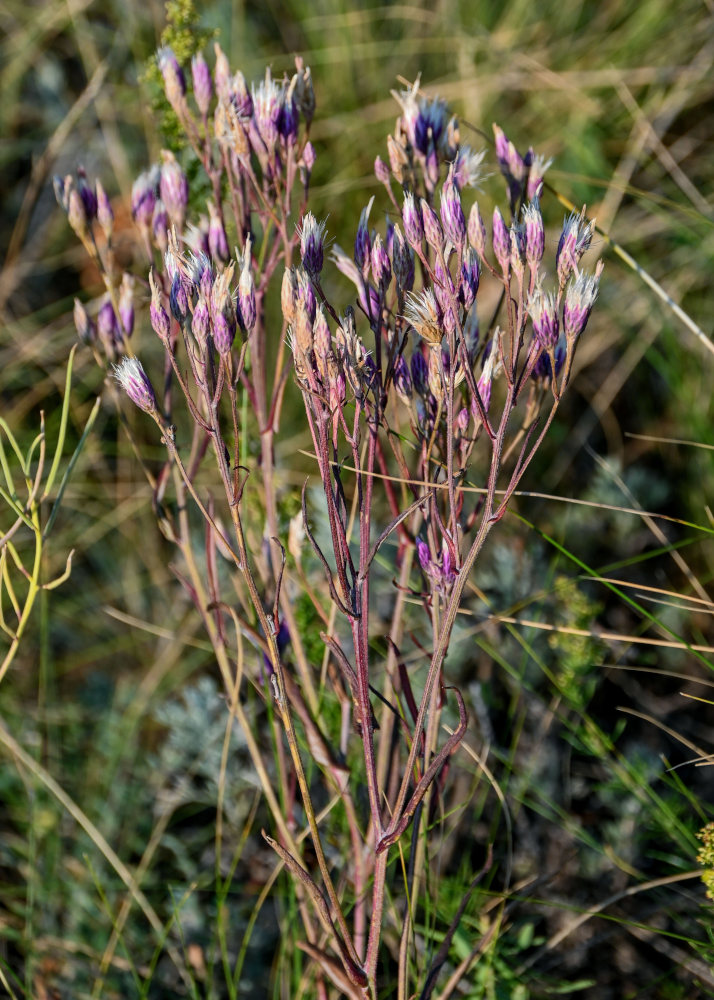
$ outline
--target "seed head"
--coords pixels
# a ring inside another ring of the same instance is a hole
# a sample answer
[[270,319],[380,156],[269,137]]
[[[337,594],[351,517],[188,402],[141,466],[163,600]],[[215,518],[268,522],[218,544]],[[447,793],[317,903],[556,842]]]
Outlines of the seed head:
[[132,402],[147,413],[154,414],[158,413],[156,398],[152,385],[139,360],[134,357],[124,357],[120,364],[114,366],[114,376],[128,396]]
[[424,340],[431,346],[438,346],[443,339],[444,333],[439,307],[433,291],[429,288],[418,295],[410,293],[407,298],[404,317]]

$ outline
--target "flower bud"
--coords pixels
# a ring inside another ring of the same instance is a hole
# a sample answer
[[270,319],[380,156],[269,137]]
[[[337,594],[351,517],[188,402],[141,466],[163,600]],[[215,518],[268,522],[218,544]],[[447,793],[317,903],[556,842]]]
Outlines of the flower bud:
[[459,195],[459,190],[453,179],[453,167],[441,191],[441,208],[440,213],[444,231],[446,238],[458,252],[462,252],[466,239],[466,222]]
[[97,331],[100,339],[105,347],[111,349],[121,343],[121,333],[115,312],[110,297],[106,296],[101,306],[97,315]]
[[162,255],[166,253],[168,248],[168,233],[169,219],[163,201],[159,200],[156,201],[151,222],[151,228],[155,244],[159,251]]
[[132,216],[141,229],[150,227],[156,203],[159,176],[158,169],[154,167],[150,170],[142,173],[138,176],[133,185],[131,198],[132,210]]
[[297,283],[294,269],[290,268],[286,268],[283,274],[281,289],[281,305],[283,314],[285,321],[288,325],[292,325],[295,321],[295,314],[297,299]]
[[134,404],[147,413],[157,413],[157,404],[155,394],[151,383],[142,366],[140,361],[136,358],[125,357],[120,364],[114,366],[114,376]]
[[186,92],[186,84],[183,72],[173,51],[170,47],[166,46],[157,51],[157,60],[164,82],[166,97],[174,110],[181,106]]
[[149,271],[149,281],[152,295],[150,309],[150,319],[152,327],[159,338],[164,342],[168,341],[170,334],[170,319],[166,311],[163,306],[161,292],[154,278],[153,270]]
[[399,355],[396,360],[394,368],[393,381],[395,390],[404,403],[409,404],[412,396],[412,380],[409,368],[403,356]]
[[172,223],[176,226],[177,231],[181,232],[184,222],[189,193],[188,182],[186,176],[172,153],[164,150],[162,154],[163,163],[160,178],[160,196],[166,208]]
[[427,243],[438,252],[443,246],[444,239],[441,225],[438,218],[425,199],[421,199],[420,205],[424,228],[424,233]]
[[209,213],[208,244],[210,254],[214,259],[223,263],[227,263],[230,258],[230,253],[227,236],[225,230],[222,217],[217,208],[211,200],[207,200],[207,205]]
[[107,240],[111,240],[113,229],[114,215],[111,203],[99,179],[96,184],[97,202],[97,219]]
[[432,561],[428,544],[420,538],[416,538],[416,546],[419,562],[423,571],[428,575],[430,574],[431,566]]
[[69,225],[78,237],[83,240],[88,235],[88,223],[85,204],[79,192],[76,188],[72,187],[69,193],[67,214]]
[[200,114],[204,117],[207,115],[209,109],[212,96],[212,83],[210,70],[201,52],[192,57],[191,63],[194,97]]
[[395,179],[400,184],[404,183],[405,177],[405,168],[408,168],[409,160],[407,154],[402,143],[398,142],[393,136],[389,135],[387,140],[390,168]]
[[537,196],[524,210],[523,215],[526,244],[525,256],[531,271],[535,273],[543,257],[545,246],[545,237],[543,221]]
[[92,344],[96,339],[96,326],[89,316],[84,306],[78,298],[74,299],[74,310],[73,317],[78,336],[81,342],[85,344]]
[[366,207],[362,210],[354,245],[354,261],[361,272],[365,282],[369,275],[370,264],[371,244],[368,225],[369,216],[374,200],[373,196]]
[[122,279],[118,304],[119,316],[126,337],[130,337],[133,333],[135,316],[134,309],[133,296],[135,281],[134,277],[127,272],[125,272]]
[[405,192],[403,210],[402,214],[406,238],[411,246],[416,249],[420,249],[424,235],[424,228],[420,210],[416,203],[415,198],[412,192]]
[[395,224],[393,237],[392,258],[392,267],[399,290],[403,293],[412,290],[415,275],[413,254],[408,245],[399,226]]
[[379,286],[380,292],[384,293],[391,282],[392,273],[388,254],[380,234],[375,237],[372,247],[371,254],[372,272],[375,283]]
[[191,322],[191,330],[194,337],[198,344],[203,348],[205,347],[210,329],[210,315],[207,300],[203,293],[201,293],[194,307]]
[[84,206],[87,220],[90,224],[97,215],[98,202],[96,193],[88,183],[86,171],[83,167],[79,167],[77,171],[77,187]]
[[230,86],[231,78],[230,68],[228,60],[220,45],[216,41],[214,48],[216,59],[214,72],[216,91],[220,97],[227,93]]
[[465,253],[461,267],[461,278],[459,288],[459,299],[466,311],[470,310],[475,300],[479,285],[480,275],[479,261],[478,257],[473,249],[470,246]]
[[411,372],[412,382],[415,390],[420,396],[425,396],[428,390],[428,369],[426,361],[420,347],[415,347],[411,360]]
[[[237,326],[236,306],[230,290],[230,285],[233,278],[234,264],[230,263],[225,269],[215,280],[211,294],[210,312],[212,319],[213,339],[217,352],[223,357],[229,353],[234,340]],[[246,241],[248,259],[250,258],[249,241]]]
[[463,326],[463,337],[469,362],[472,368],[477,357],[480,334],[479,322],[476,308],[471,308],[467,316]]
[[302,58],[298,56],[295,60],[297,73],[295,77],[296,81],[295,94],[298,107],[300,112],[305,120],[308,129],[314,117],[316,102],[310,67],[305,67]]
[[376,179],[388,189],[390,185],[390,173],[389,169],[383,161],[381,157],[377,156],[374,163],[374,170]]
[[251,269],[251,241],[249,236],[246,240],[242,260],[242,265],[238,288],[238,312],[242,327],[249,332],[254,328],[257,318],[254,282]]
[[480,213],[478,202],[473,203],[469,216],[467,232],[470,245],[480,257],[484,257],[487,237],[486,227]]
[[511,244],[509,232],[505,225],[502,215],[498,207],[496,207],[493,216],[493,235],[492,239],[494,254],[505,276],[509,275],[511,252]]

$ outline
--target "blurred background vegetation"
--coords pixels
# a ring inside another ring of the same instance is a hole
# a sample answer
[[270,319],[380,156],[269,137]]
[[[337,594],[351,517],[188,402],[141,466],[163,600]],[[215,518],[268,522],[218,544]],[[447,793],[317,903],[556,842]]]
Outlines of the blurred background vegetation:
[[[488,744],[499,795],[472,761],[454,794],[465,818],[433,865],[442,882],[436,913],[424,917],[424,951],[436,945],[491,840],[499,860],[488,885],[471,904],[454,946],[460,959],[481,942],[481,957],[454,995],[473,997],[549,996],[690,998],[714,995],[711,911],[696,877],[697,831],[711,816],[712,771],[689,762],[711,752],[713,712],[704,700],[714,683],[712,611],[712,354],[602,238],[596,251],[607,259],[600,301],[579,351],[577,380],[524,488],[589,501],[588,507],[520,497],[475,574],[472,602],[447,669],[467,693],[478,738]],[[16,996],[310,996],[310,979],[292,944],[297,930],[289,884],[254,910],[273,863],[258,842],[263,812],[236,732],[225,784],[224,854],[216,857],[215,816],[226,713],[201,627],[171,568],[172,551],[159,535],[147,492],[108,403],[103,407],[64,498],[46,567],[53,574],[76,549],[71,580],[40,598],[28,636],[0,693],[3,720],[25,757],[5,741],[0,750],[0,964],[6,987]],[[290,71],[297,53],[311,66],[318,104],[311,136],[317,150],[312,209],[342,246],[351,247],[359,212],[372,193],[382,213],[388,203],[372,172],[398,111],[389,91],[420,75],[426,92],[446,97],[460,117],[463,141],[490,148],[491,122],[498,122],[517,145],[555,158],[543,204],[553,250],[563,212],[555,193],[587,209],[710,337],[712,332],[714,101],[714,8],[710,2],[469,0],[371,6],[328,0],[206,1],[191,37],[219,38],[232,66],[253,80]],[[3,418],[29,444],[44,409],[50,438],[56,435],[67,357],[73,343],[72,298],[99,295],[100,282],[55,204],[50,177],[85,167],[114,198],[118,253],[125,266],[143,267],[130,220],[130,184],[167,141],[148,65],[167,20],[160,0],[5,1],[0,66],[0,385]],[[131,869],[142,864],[142,890],[161,923],[171,922],[175,963],[148,933],[146,919],[136,908],[121,917],[122,885],[112,869],[47,782],[55,780]],[[70,410],[70,440],[79,438],[102,382],[90,354],[79,349]],[[306,435],[283,434],[277,458],[287,491],[309,467]],[[159,352],[144,314],[135,337],[143,353]],[[495,925],[488,906],[508,881],[508,906]],[[135,434],[158,456],[158,442],[137,414]],[[101,977],[101,958],[118,925],[120,942]],[[674,520],[647,520],[617,508],[653,510]],[[503,197],[496,173],[486,182],[484,199]],[[174,16],[190,20],[190,5],[175,4]]]

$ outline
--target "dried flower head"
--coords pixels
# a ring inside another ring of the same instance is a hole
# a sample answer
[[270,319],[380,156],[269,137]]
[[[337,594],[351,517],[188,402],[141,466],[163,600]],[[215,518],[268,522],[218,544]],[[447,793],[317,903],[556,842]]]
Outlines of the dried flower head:
[[445,333],[442,323],[439,307],[434,293],[430,288],[417,295],[410,293],[407,298],[404,317],[421,337],[431,346],[436,346],[440,345]]
[[114,376],[133,403],[146,412],[152,414],[158,414],[156,398],[151,382],[146,374],[140,361],[134,357],[124,357],[120,364],[113,367]]

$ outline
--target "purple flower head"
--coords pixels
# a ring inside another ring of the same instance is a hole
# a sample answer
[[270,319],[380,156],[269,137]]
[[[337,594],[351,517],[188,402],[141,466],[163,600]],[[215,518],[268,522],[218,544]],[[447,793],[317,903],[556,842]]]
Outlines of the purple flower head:
[[[546,351],[542,351],[539,356],[533,369],[532,376],[535,380],[549,380],[552,376],[552,368],[549,355]],[[555,348],[556,376],[559,375],[566,357],[566,351],[565,346],[560,340]]]
[[456,578],[457,574],[454,566],[450,548],[445,538],[442,543],[442,551],[441,578],[440,582],[442,587],[448,590],[453,584]]
[[210,70],[202,54],[199,51],[192,59],[191,65],[194,96],[200,114],[205,117],[208,112],[212,98],[213,90],[211,75]]
[[544,253],[545,245],[544,225],[537,196],[523,209],[523,223],[525,230],[525,239],[526,243],[525,256],[531,271],[536,272]]
[[423,571],[429,576],[432,566],[432,562],[428,544],[420,538],[416,538],[416,546],[419,562]]
[[133,403],[146,412],[153,414],[158,412],[156,398],[152,385],[139,360],[134,357],[124,357],[120,364],[114,366],[114,376]]
[[511,241],[509,232],[505,224],[499,208],[496,206],[493,216],[493,246],[494,254],[504,274],[508,275],[510,267],[511,257]]
[[238,288],[238,314],[242,328],[250,332],[256,324],[257,314],[254,281],[251,269],[251,239],[247,236],[241,262],[241,271]]
[[428,391],[428,365],[421,350],[418,346],[414,348],[411,360],[411,372],[412,382],[415,390],[420,396],[425,396]]
[[97,199],[97,219],[108,240],[110,241],[113,229],[114,215],[111,203],[100,181],[97,181],[96,185]]
[[470,310],[475,300],[479,285],[480,275],[479,258],[473,249],[469,247],[464,255],[461,267],[461,278],[459,288],[459,300],[467,311]]
[[405,403],[409,403],[412,395],[412,380],[409,368],[403,355],[399,355],[396,360],[394,368],[393,379],[396,392]]
[[153,270],[149,271],[149,281],[152,295],[150,309],[150,319],[152,327],[159,338],[164,342],[168,341],[170,334],[170,319],[163,305],[161,292],[154,278]]
[[81,342],[87,344],[93,343],[96,339],[97,333],[95,324],[88,315],[84,306],[78,298],[74,299],[74,310],[73,317],[78,336]]
[[172,49],[167,46],[157,50],[157,61],[163,78],[166,95],[169,102],[174,108],[181,103],[186,93],[186,84],[184,74]]
[[580,259],[591,244],[594,225],[592,222],[586,222],[583,214],[572,213],[564,219],[564,223],[556,253],[556,269],[561,289],[564,287],[571,273],[575,270]]
[[122,279],[120,290],[118,306],[119,311],[119,315],[125,336],[129,337],[133,334],[135,316],[134,309],[133,296],[135,281],[134,277],[127,272],[125,272]]
[[468,222],[467,231],[468,239],[471,246],[481,258],[484,256],[487,238],[486,227],[479,210],[478,202],[474,202],[470,211]]
[[179,232],[182,230],[189,196],[188,181],[185,174],[172,153],[164,150],[161,155],[163,160],[160,177],[160,195],[172,222]]
[[419,99],[418,110],[413,127],[413,144],[418,151],[424,155],[428,153],[430,149],[438,147],[441,138],[444,132],[447,120],[448,108],[446,102],[436,96],[430,103],[426,98]]
[[279,113],[277,123],[278,132],[283,139],[289,144],[294,143],[298,133],[299,123],[299,111],[294,96],[294,86],[291,84],[288,88],[283,87],[279,105]]
[[373,196],[366,207],[362,210],[355,240],[354,249],[354,260],[361,273],[363,278],[367,280],[369,274],[371,249],[371,243],[368,225],[369,217],[374,200]]
[[444,238],[441,225],[437,216],[425,199],[421,199],[420,205],[424,228],[424,233],[427,243],[438,252],[443,246]]
[[81,198],[84,205],[87,221],[91,223],[97,215],[98,203],[97,195],[88,182],[86,172],[84,168],[80,166],[77,170],[77,187]]
[[539,344],[546,349],[553,347],[557,344],[559,331],[559,324],[556,299],[552,292],[545,293],[538,286],[530,298],[527,308],[532,320],[534,336]]
[[132,215],[136,223],[142,228],[151,226],[153,214],[156,203],[160,173],[158,167],[154,166],[148,171],[141,173],[133,183],[131,200],[132,208]]
[[372,272],[374,280],[382,293],[386,290],[390,283],[392,275],[390,262],[388,253],[383,241],[381,235],[377,234],[373,242],[371,253]]
[[537,155],[532,158],[529,169],[527,188],[527,196],[530,201],[541,197],[544,184],[544,176],[546,172],[552,164],[552,159],[547,159]]
[[441,194],[441,206],[440,213],[444,231],[446,238],[458,252],[462,252],[465,244],[467,231],[466,222],[459,195],[459,189],[453,178],[453,166],[445,183],[444,183]]
[[415,200],[413,193],[408,191],[405,194],[402,214],[406,239],[413,248],[420,249],[424,235],[424,228],[420,210]]
[[453,179],[460,192],[466,187],[478,188],[481,178],[481,165],[485,155],[485,151],[475,152],[467,144],[459,147],[453,162]]
[[319,224],[312,212],[308,212],[303,218],[301,225],[297,227],[300,243],[302,264],[310,277],[317,278],[323,269],[326,224],[323,220]]
[[598,293],[600,274],[603,268],[599,266],[594,275],[588,275],[582,271],[575,280],[569,283],[566,290],[563,311],[563,326],[565,335],[569,340],[579,337],[585,329],[591,312]]

